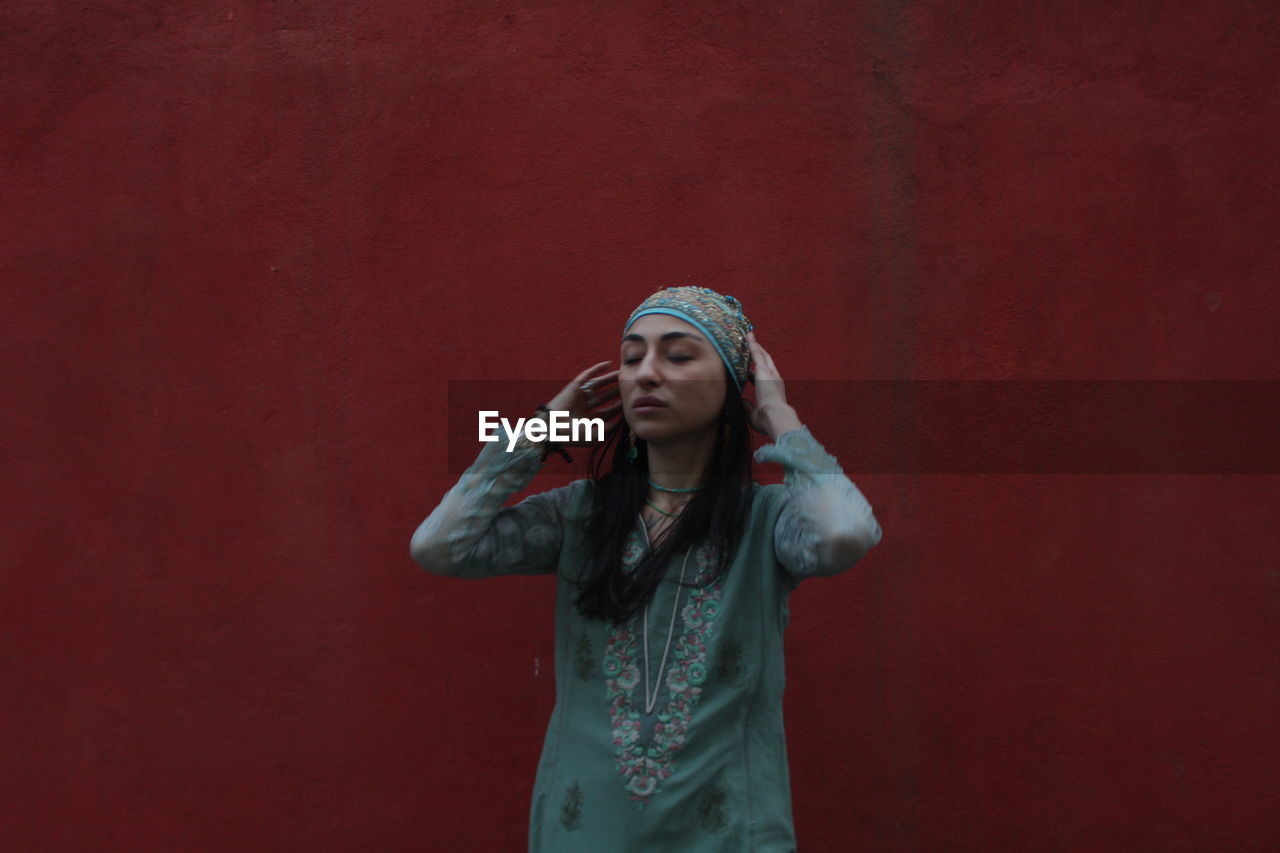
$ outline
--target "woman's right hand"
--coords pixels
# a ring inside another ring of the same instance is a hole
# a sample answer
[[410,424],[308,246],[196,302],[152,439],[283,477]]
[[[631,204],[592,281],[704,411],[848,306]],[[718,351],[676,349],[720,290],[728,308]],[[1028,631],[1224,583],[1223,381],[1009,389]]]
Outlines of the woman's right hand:
[[[593,411],[597,406],[621,396],[616,381],[620,371],[601,372],[612,362],[604,361],[589,367],[568,383],[546,406],[553,411],[567,411],[571,419],[599,417],[605,419],[607,431],[611,419],[622,411],[621,400],[601,410]],[[590,380],[591,386],[590,393],[583,392],[581,386]]]

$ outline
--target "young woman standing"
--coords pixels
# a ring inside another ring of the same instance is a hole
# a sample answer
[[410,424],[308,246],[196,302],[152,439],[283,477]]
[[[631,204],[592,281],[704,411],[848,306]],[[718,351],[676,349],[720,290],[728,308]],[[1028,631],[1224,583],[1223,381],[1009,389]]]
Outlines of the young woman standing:
[[[698,286],[660,289],[633,311],[624,328],[618,370],[605,361],[586,369],[539,411],[568,411],[572,417],[621,417],[595,458],[591,477],[502,506],[529,483],[553,447],[521,437],[511,453],[503,429],[413,534],[410,551],[417,564],[434,573],[472,579],[514,574],[557,574],[555,700],[536,774],[529,825],[529,850],[550,853],[633,851],[794,851],[795,843],[782,709],[788,595],[805,578],[837,574],[859,561],[883,536],[871,506],[786,401],[781,375],[757,341],[737,299]],[[752,480],[751,428],[773,440],[754,453],[754,461],[782,464],[785,482],[764,487]],[[741,395],[750,381],[757,387],[754,404]]]

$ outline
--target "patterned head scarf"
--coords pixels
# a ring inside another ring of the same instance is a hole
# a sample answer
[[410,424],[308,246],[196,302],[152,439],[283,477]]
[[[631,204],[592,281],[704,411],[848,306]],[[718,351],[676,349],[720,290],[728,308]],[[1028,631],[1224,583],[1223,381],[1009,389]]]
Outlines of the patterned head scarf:
[[634,310],[624,327],[623,335],[640,316],[657,313],[672,315],[693,325],[710,340],[732,375],[740,393],[747,379],[750,360],[750,349],[746,334],[754,328],[745,316],[738,300],[730,295],[723,295],[708,288],[696,286],[666,287],[651,295]]

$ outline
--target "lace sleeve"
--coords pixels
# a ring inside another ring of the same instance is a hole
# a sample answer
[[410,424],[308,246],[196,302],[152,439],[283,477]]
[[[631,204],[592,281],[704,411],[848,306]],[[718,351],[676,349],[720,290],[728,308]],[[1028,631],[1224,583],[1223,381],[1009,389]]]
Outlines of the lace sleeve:
[[882,531],[866,498],[844,473],[837,460],[818,443],[806,426],[785,433],[755,452],[757,462],[777,461],[784,467],[783,504],[774,532],[775,550],[782,568],[793,587],[807,577],[835,575],[851,567],[881,540]]
[[531,496],[508,508],[502,505],[512,496],[526,487],[543,465],[542,453],[538,448],[520,443],[508,453],[508,434],[502,426],[497,427],[498,441],[485,444],[474,462],[415,531],[410,542],[410,553],[415,562],[432,573],[468,578],[484,578],[510,574],[532,574],[555,573],[562,540],[562,522],[575,495],[589,481],[583,480]]

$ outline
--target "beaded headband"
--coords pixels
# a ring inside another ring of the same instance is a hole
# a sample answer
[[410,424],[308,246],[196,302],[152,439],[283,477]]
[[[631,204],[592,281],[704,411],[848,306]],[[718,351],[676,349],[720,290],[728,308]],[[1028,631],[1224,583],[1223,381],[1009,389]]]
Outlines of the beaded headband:
[[728,368],[740,393],[747,379],[750,360],[750,346],[745,334],[755,328],[744,315],[740,302],[734,296],[722,294],[708,288],[696,286],[668,287],[653,294],[640,304],[631,315],[624,328],[624,335],[639,316],[658,313],[677,317],[696,327],[709,339]]

